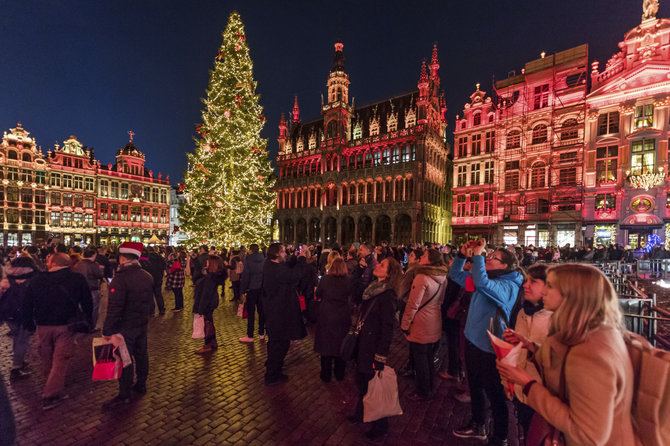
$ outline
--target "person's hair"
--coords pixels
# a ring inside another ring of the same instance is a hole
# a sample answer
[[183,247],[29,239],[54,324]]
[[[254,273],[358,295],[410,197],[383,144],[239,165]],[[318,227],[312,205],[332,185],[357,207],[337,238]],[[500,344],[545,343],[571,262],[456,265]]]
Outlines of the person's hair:
[[200,248],[200,250],[204,250],[203,249],[207,252],[209,252],[209,247],[206,245],[201,245]]
[[77,245],[73,245],[71,249],[73,253],[80,254],[82,251],[81,247]]
[[272,243],[267,249],[267,258],[270,260],[276,260],[278,257],[281,250],[282,244],[277,242],[276,243]]
[[402,268],[397,260],[391,257],[388,257],[382,260],[382,262],[387,262],[387,278],[386,280],[390,285],[397,293],[403,276]]
[[35,246],[31,245],[27,247],[26,250],[29,254],[34,255],[38,253],[38,248]]
[[[420,248],[415,248],[417,249],[410,250],[410,254],[412,251],[414,254],[415,259],[420,259],[423,255],[424,251]],[[408,255],[409,257],[409,252]]]
[[326,267],[326,271],[330,271],[332,267],[333,262],[337,259],[341,257],[339,252],[333,250],[328,254]]
[[506,266],[506,270],[512,271],[518,269],[518,260],[515,253],[507,249],[499,248],[494,252],[501,252],[501,260]]
[[328,275],[340,277],[347,276],[348,274],[348,270],[345,262],[343,258],[339,255],[333,259],[332,263],[327,269]]
[[68,251],[67,247],[63,244],[62,243],[58,243],[55,247],[54,249],[54,253],[68,253]]
[[70,257],[67,254],[63,253],[55,253],[51,258],[51,265],[53,266],[60,267],[69,266],[71,261]]
[[128,260],[138,260],[139,258],[137,255],[129,253],[119,253],[119,256],[126,258]]
[[554,279],[550,284],[562,295],[562,301],[551,317],[549,335],[553,335],[562,343],[568,345],[576,345],[584,342],[590,331],[604,324],[609,325],[625,333],[625,327],[623,323],[623,316],[619,306],[618,296],[608,278],[597,268],[591,265],[576,263],[569,263],[550,267],[547,274],[553,274]]
[[428,259],[430,263],[431,266],[444,266],[445,264],[442,254],[436,249],[430,247],[427,251],[428,255]]
[[223,270],[223,259],[220,257],[215,255],[211,255],[208,257],[207,264],[207,271],[210,273],[216,273],[222,270]]
[[252,253],[258,253],[259,251],[259,245],[254,243],[249,246],[249,251]]
[[92,249],[86,249],[83,254],[83,257],[86,258],[90,258],[96,255],[96,251],[95,251]]
[[365,244],[361,244],[359,248],[359,254],[360,252],[360,248],[365,247],[369,250],[370,253],[374,253],[375,251],[375,249],[373,245],[369,243],[363,243]]
[[530,266],[526,269],[525,274],[527,278],[530,278],[542,280],[544,282],[546,282],[547,273],[549,269],[549,265],[542,263],[537,263]]

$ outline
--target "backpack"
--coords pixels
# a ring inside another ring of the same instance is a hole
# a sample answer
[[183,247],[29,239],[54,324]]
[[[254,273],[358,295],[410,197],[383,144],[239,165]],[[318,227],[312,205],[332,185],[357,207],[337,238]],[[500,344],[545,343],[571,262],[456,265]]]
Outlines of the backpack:
[[633,425],[637,436],[645,446],[661,446],[670,444],[670,395],[670,352],[655,348],[642,336],[629,332],[626,341],[627,348],[633,367],[635,379],[632,410]]
[[27,280],[23,283],[19,283],[10,278],[9,280],[10,286],[0,298],[0,321],[19,321],[21,318],[21,309],[27,293],[28,284]]

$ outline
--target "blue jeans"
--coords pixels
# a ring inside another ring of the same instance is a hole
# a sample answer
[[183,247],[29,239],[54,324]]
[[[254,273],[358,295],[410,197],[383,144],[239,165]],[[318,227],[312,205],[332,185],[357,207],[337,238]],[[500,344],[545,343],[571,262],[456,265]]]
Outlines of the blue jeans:
[[7,324],[10,329],[9,335],[13,340],[13,362],[12,369],[18,369],[24,367],[24,359],[28,349],[32,332],[22,327],[20,323],[15,321],[7,321]]

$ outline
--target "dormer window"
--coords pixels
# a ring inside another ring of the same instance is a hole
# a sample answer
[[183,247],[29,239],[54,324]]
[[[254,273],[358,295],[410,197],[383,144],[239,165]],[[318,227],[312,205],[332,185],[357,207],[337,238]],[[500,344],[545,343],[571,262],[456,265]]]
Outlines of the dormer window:
[[301,137],[300,139],[298,139],[296,146],[296,152],[300,152],[303,151],[304,147],[304,143]]
[[473,126],[477,126],[481,124],[481,113],[477,113],[473,115]]
[[369,128],[371,137],[372,136],[380,135],[379,134],[379,124],[378,120],[374,119],[372,119],[370,123],[370,127]]
[[391,114],[388,116],[387,121],[387,132],[392,132],[397,131],[397,114]]
[[362,128],[360,122],[357,122],[354,127],[353,132],[353,139],[358,139],[362,138]]
[[312,150],[316,148],[316,138],[314,134],[312,134],[309,139],[309,150]]
[[488,119],[488,123],[493,123],[495,118],[495,116],[492,112],[492,114],[489,114]]
[[284,149],[285,153],[289,154],[292,153],[292,147],[290,143],[286,143],[284,147]]
[[416,125],[416,114],[414,110],[415,109],[411,109],[406,113],[405,120],[405,126],[406,128],[410,128]]

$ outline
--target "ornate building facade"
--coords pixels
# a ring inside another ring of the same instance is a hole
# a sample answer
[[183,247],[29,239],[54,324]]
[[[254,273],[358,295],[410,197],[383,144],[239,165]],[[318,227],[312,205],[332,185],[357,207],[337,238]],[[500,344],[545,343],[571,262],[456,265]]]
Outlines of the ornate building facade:
[[440,86],[438,54],[434,47],[430,65],[423,64],[417,90],[363,107],[355,107],[349,96],[350,80],[345,68],[342,42],[338,42],[327,82],[327,100],[322,100],[321,119],[301,123],[298,102],[296,97],[290,123],[282,116],[279,128],[279,153],[277,160],[279,175],[276,185],[278,196],[275,224],[279,227],[279,240],[286,242],[332,244],[336,242],[344,245],[354,242],[392,243],[429,242],[445,243],[451,239],[450,185],[451,165],[449,146],[445,143],[446,105]]
[[658,7],[657,1],[644,1],[642,23],[627,33],[619,44],[620,51],[610,58],[603,71],[599,71],[599,62],[593,61],[591,75],[592,92],[587,97],[586,147],[584,220],[586,241],[596,244],[618,243],[640,249],[650,249],[653,245],[663,243],[670,248],[670,184],[667,177],[669,166],[668,148],[670,111],[670,20],[655,18]]
[[539,59],[526,63],[520,74],[511,73],[507,79],[496,82],[493,97],[477,88],[464,108],[463,117],[457,116],[454,134],[453,230],[455,242],[484,237],[496,243],[548,246],[581,245],[582,168],[588,61],[588,45],[583,45],[551,55],[542,54]]

